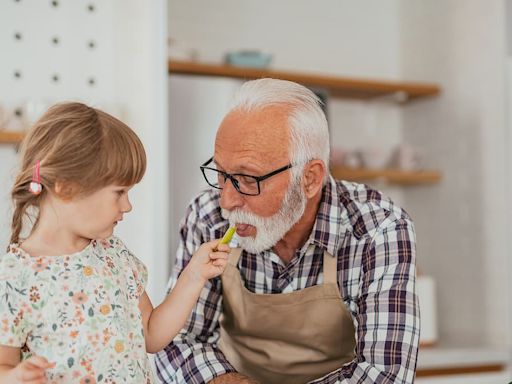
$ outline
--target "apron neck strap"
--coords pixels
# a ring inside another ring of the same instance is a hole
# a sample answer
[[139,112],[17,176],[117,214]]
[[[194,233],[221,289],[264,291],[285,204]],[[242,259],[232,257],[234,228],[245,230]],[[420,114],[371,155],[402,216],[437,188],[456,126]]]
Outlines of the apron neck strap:
[[337,258],[333,257],[329,252],[325,251],[324,250],[323,259],[323,266],[324,280],[324,284],[327,283],[332,283],[337,284]]
[[229,264],[230,264],[236,268],[241,255],[242,249],[243,248],[233,248],[230,253],[228,257],[228,260]]

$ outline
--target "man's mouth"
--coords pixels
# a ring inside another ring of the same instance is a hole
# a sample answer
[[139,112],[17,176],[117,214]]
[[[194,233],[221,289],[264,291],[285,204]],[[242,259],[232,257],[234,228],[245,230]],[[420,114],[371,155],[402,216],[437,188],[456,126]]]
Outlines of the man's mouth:
[[249,224],[239,223],[237,223],[236,226],[237,230],[236,231],[237,235],[241,236],[242,237],[249,236],[253,230],[254,228],[255,227]]

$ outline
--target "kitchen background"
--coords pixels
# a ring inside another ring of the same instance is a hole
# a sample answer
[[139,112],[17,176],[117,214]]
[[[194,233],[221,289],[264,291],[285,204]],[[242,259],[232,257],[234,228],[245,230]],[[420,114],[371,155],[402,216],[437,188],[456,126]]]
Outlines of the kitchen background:
[[[512,4],[510,0],[320,0],[315,2],[303,0],[168,0],[73,0],[0,0],[0,143],[0,247],[6,247],[9,235],[9,188],[16,165],[16,133],[24,129],[51,103],[61,100],[82,100],[119,116],[138,132],[147,149],[150,164],[144,181],[133,190],[134,210],[119,227],[119,234],[150,269],[149,293],[155,303],[162,299],[175,250],[178,224],[188,201],[205,185],[197,167],[212,155],[215,130],[234,91],[251,72],[223,66],[228,52],[257,51],[272,56],[267,69],[288,77],[298,73],[316,75],[310,85],[325,99],[331,132],[334,172],[344,178],[362,180],[386,192],[412,215],[416,224],[422,300],[423,343],[418,364],[418,383],[504,383],[510,381],[512,310],[510,274],[512,194],[511,121],[512,60]],[[384,83],[392,92],[373,98],[343,91],[342,80],[367,79],[364,87],[382,89]],[[415,98],[415,93],[424,91],[429,95]]]

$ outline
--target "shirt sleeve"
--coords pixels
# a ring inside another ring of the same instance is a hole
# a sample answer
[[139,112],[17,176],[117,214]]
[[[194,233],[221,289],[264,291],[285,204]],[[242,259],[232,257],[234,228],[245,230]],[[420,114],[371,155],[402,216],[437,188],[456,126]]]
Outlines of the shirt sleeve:
[[0,345],[20,348],[25,344],[30,328],[29,314],[31,313],[29,284],[27,284],[27,280],[29,273],[22,273],[23,266],[12,254],[8,254],[0,258]]
[[338,370],[310,383],[312,384],[332,384],[336,383],[351,384],[392,383],[399,384],[412,383],[414,379],[419,340],[419,307],[415,289],[415,235],[412,221],[403,218],[392,222],[388,221],[383,224],[371,241],[362,263],[359,294],[357,301],[357,313],[355,318],[356,330],[356,358]]
[[[222,311],[222,290],[220,277],[208,281],[201,293],[197,303],[190,316],[185,326],[172,342],[155,356],[155,363],[158,377],[165,383],[205,383],[222,374],[236,371],[216,345],[219,338],[219,318]],[[180,229],[180,241],[178,246],[176,263],[169,284],[171,290],[176,283],[178,277],[191,258],[196,249],[204,242],[219,236],[220,232],[216,233],[207,229],[204,215],[200,215],[200,207],[192,204],[189,208]]]

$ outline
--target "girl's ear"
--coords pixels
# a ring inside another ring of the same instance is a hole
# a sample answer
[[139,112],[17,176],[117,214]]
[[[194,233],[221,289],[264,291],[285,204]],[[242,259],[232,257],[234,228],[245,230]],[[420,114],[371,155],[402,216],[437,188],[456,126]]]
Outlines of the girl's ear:
[[59,198],[66,201],[70,200],[75,196],[78,191],[78,186],[74,183],[62,180],[60,180],[55,182],[54,191],[55,195]]

